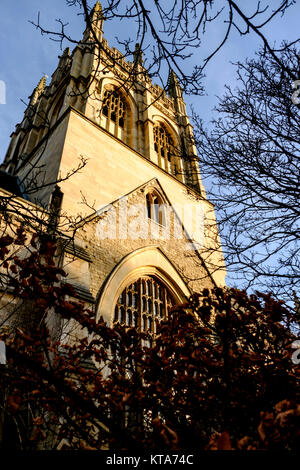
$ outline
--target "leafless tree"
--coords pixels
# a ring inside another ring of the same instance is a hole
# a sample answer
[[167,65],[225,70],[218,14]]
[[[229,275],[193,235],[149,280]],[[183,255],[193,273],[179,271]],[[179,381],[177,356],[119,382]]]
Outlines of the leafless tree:
[[262,49],[258,52],[256,58],[237,65],[239,87],[233,91],[228,85],[225,96],[221,98],[217,107],[219,117],[212,122],[212,127],[209,131],[205,129],[204,124],[194,116],[196,128],[196,137],[201,163],[202,175],[211,179],[209,198],[215,203],[219,216],[228,269],[234,273],[237,278],[247,279],[247,286],[254,285],[267,287],[289,299],[293,299],[293,290],[299,290],[300,280],[299,274],[300,264],[299,237],[300,137],[299,130],[300,108],[297,100],[296,81],[299,77],[300,65],[299,51],[295,48],[283,43],[281,54],[276,59],[271,51]]

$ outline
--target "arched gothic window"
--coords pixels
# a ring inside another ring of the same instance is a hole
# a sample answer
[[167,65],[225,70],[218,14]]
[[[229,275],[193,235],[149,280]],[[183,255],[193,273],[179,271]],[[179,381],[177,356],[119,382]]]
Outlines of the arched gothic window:
[[154,277],[150,276],[146,276],[138,279],[123,290],[118,299],[115,307],[114,316],[114,324],[118,323],[130,327],[134,327],[143,332],[155,333],[156,329],[156,320],[160,321],[166,318],[169,310],[175,303],[167,288]]
[[158,158],[158,165],[162,168],[176,176],[178,172],[176,161],[175,146],[172,138],[165,127],[162,125],[156,125],[153,130],[154,134],[154,148],[157,154]]
[[146,196],[147,214],[148,218],[152,219],[152,220],[161,225],[165,225],[165,205],[163,200],[161,196],[155,191],[152,191],[146,194]]
[[103,114],[110,120],[114,122],[118,125],[123,128],[125,119],[125,104],[122,98],[118,92],[114,91],[110,91],[106,89],[104,92],[103,107]]
[[121,93],[113,88],[105,88],[103,96],[102,114],[101,123],[108,131],[117,137],[126,142],[126,131],[128,114],[127,109],[126,103]]

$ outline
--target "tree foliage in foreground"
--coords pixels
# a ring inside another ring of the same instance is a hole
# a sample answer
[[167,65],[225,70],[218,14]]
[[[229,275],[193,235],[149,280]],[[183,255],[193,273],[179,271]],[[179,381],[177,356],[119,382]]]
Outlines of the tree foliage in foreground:
[[[0,241],[0,256],[9,294],[13,298],[23,300],[22,307],[15,315],[23,315],[14,323],[2,323],[0,339],[6,342],[7,364],[0,366],[1,400],[2,419],[1,432],[2,447],[30,449],[44,448],[99,449],[163,449],[295,449],[299,444],[299,366],[293,363],[291,346],[295,338],[292,326],[293,318],[282,302],[276,301],[269,295],[259,294],[248,297],[245,292],[232,289],[206,289],[200,294],[195,295],[185,304],[170,311],[168,319],[158,324],[155,341],[146,333],[117,325],[111,329],[101,318],[96,322],[94,313],[72,299],[72,287],[63,282],[65,274],[55,263],[55,243],[48,238],[32,237],[28,245],[28,256],[19,256],[14,247],[24,244],[25,233],[20,229],[15,236],[3,236]],[[60,327],[49,332],[49,325],[58,325],[57,318],[61,318]]]
[[228,270],[234,273],[238,279],[247,279],[249,285],[259,286],[265,285],[275,293],[291,300],[293,290],[298,292],[300,260],[299,244],[300,236],[299,228],[300,148],[300,137],[299,130],[300,108],[296,101],[292,99],[294,80],[299,79],[300,61],[297,49],[290,47],[281,53],[278,62],[268,51],[260,50],[255,59],[237,64],[238,88],[226,87],[226,94],[220,100],[216,110],[218,114],[209,131],[205,129],[202,122],[195,117],[195,136],[199,152],[202,176],[211,178],[209,199],[216,204]]

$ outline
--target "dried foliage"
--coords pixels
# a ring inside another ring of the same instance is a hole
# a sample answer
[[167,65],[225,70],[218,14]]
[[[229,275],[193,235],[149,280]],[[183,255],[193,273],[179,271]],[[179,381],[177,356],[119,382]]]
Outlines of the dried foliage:
[[[24,240],[25,233],[20,229],[16,237],[2,237],[0,255],[7,271],[7,281],[12,297],[26,299],[26,310],[23,314],[23,326],[2,325],[1,339],[6,342],[7,364],[0,367],[2,421],[1,428],[2,446],[27,449],[46,448],[97,449],[189,449],[295,449],[299,444],[299,367],[291,361],[291,345],[295,338],[293,318],[282,302],[275,301],[271,295],[259,294],[248,297],[245,292],[232,289],[205,290],[200,294],[192,296],[187,303],[172,310],[166,320],[157,325],[157,333],[154,342],[150,348],[148,333],[120,326],[108,327],[101,318],[96,321],[95,314],[73,299],[72,287],[65,283],[65,273],[55,265],[55,243],[50,239],[33,237],[30,243],[32,253],[22,258],[9,256],[12,247]],[[61,319],[60,326],[55,333],[47,328],[55,317]]]

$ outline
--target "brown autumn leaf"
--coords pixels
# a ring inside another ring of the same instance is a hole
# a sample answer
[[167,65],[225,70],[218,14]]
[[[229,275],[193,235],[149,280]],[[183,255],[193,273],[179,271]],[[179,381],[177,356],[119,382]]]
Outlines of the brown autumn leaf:
[[232,445],[231,447],[231,442],[229,433],[227,431],[223,431],[225,432],[222,432],[217,441],[217,449],[220,450],[233,450]]
[[12,414],[16,413],[19,409],[21,404],[21,400],[20,396],[13,394],[8,397],[7,402],[9,409]]

